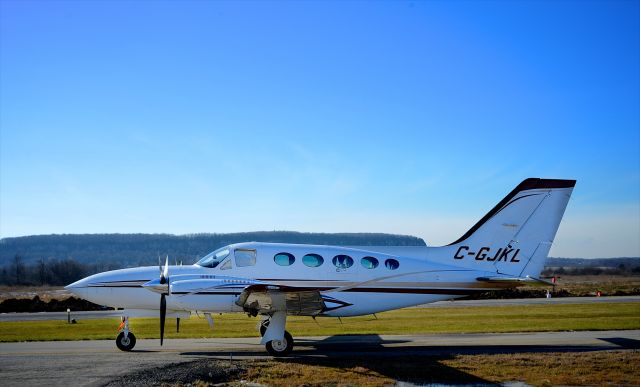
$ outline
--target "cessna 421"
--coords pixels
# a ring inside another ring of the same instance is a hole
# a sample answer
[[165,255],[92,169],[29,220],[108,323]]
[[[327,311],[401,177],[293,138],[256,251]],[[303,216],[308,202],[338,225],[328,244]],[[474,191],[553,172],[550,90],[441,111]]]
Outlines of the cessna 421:
[[165,317],[188,317],[192,311],[204,312],[212,326],[210,314],[216,312],[243,312],[253,316],[261,315],[263,319],[260,325],[261,341],[271,355],[286,356],[294,346],[293,337],[285,330],[286,316],[357,316],[461,297],[476,293],[528,285],[553,285],[539,277],[576,181],[530,178],[522,182],[458,240],[446,246],[413,248],[393,247],[372,247],[354,248],[314,245],[247,242],[225,246],[207,255],[191,266],[169,266],[168,259],[158,273],[158,267],[140,267],[99,273],[70,284],[66,288],[80,297],[101,305],[123,308],[121,330],[116,340],[117,347],[127,352],[134,347],[136,340],[128,325],[130,317],[157,315],[159,305],[161,346],[163,341]]

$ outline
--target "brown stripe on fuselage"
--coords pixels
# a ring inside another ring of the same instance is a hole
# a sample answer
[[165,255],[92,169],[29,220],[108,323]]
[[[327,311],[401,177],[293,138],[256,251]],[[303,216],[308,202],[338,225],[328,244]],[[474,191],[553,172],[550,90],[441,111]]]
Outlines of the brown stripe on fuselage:
[[408,294],[431,294],[454,295],[470,295],[488,291],[488,289],[425,289],[403,288],[353,288],[344,291],[344,292],[381,293]]
[[[426,294],[449,295],[471,295],[491,290],[489,289],[426,289],[404,288],[354,288],[346,290],[340,292],[343,293],[377,293],[400,294]],[[202,295],[213,295],[240,294],[240,292],[225,292],[208,291],[204,292],[191,293],[189,294]],[[330,288],[302,288],[296,291],[309,291],[313,290],[322,291],[326,291],[333,290]],[[174,294],[188,294],[184,292],[179,293],[171,293]],[[287,289],[290,291],[295,291],[292,289]]]
[[[487,290],[513,288],[517,284],[506,283],[502,283],[472,282],[399,282],[381,281],[376,283],[380,288],[450,288],[477,289],[483,289]],[[349,281],[319,280],[286,280],[273,280],[270,285],[284,286],[294,288],[306,288],[325,289],[355,286],[362,282]],[[363,281],[370,285],[373,283],[370,281]]]

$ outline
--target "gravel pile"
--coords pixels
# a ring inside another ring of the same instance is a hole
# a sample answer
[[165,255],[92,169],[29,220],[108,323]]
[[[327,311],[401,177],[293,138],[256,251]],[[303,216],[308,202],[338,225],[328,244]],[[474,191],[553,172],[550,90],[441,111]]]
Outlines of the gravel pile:
[[222,360],[203,359],[189,362],[171,364],[160,367],[155,367],[137,371],[119,377],[111,381],[103,386],[108,387],[135,386],[147,386],[172,385],[176,384],[186,386],[191,385],[195,385],[197,381],[213,384],[229,382],[239,379],[245,369],[242,361],[233,362]]

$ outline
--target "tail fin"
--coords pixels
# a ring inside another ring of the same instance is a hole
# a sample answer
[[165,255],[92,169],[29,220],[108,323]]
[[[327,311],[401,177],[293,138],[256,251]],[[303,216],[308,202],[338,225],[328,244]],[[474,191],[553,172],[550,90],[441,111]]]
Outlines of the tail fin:
[[522,182],[468,231],[459,239],[444,248],[445,254],[451,254],[452,263],[473,269],[491,271],[523,277],[525,276],[538,277],[543,268],[545,261],[576,182],[575,180],[560,180],[529,178]]

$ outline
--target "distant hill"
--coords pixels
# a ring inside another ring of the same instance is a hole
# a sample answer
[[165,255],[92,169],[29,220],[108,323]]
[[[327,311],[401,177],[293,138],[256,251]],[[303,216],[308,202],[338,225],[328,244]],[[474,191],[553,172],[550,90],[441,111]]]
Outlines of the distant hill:
[[[228,244],[249,241],[351,246],[426,246],[425,242],[420,238],[412,236],[377,233],[306,233],[287,231],[260,231],[242,233],[177,235],[169,234],[82,234],[38,235],[0,239],[0,267],[11,265],[16,255],[20,255],[22,264],[33,264],[42,260],[63,260],[72,259],[79,263],[105,269],[157,264],[158,254],[164,256],[168,254],[171,260],[190,264],[211,251]],[[584,268],[588,267],[617,268],[622,264],[628,267],[640,267],[640,257],[623,257],[619,258],[548,258],[545,267]]]
[[206,254],[218,248],[229,244],[249,241],[353,246],[357,245],[380,246],[424,246],[425,242],[420,238],[411,236],[376,233],[305,233],[286,231],[261,231],[240,233],[179,235],[165,234],[74,234],[30,236],[0,239],[0,267],[12,264],[15,256],[20,255],[22,264],[32,264],[41,260],[63,260],[72,259],[79,263],[102,269],[118,268],[145,265],[155,265],[159,254],[163,256],[169,254],[170,260],[190,264]]
[[[168,234],[89,234],[43,235],[0,239],[0,284],[11,285],[65,285],[92,273],[128,267],[158,264],[158,255],[169,255],[171,263],[178,262],[191,264],[204,255],[224,245],[247,241],[353,246],[425,246],[425,242],[419,238],[411,236],[374,233],[304,233],[284,231],[219,234],[172,235]],[[546,263],[545,275],[584,274],[595,275],[604,273],[640,275],[640,258],[609,258],[603,259],[549,258]]]

